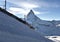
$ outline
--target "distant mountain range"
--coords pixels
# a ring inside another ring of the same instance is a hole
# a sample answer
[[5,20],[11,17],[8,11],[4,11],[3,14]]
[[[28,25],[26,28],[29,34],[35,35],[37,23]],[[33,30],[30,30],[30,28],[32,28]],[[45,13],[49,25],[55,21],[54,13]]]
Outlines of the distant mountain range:
[[60,21],[56,21],[56,20],[49,21],[43,20],[36,16],[32,10],[30,10],[30,11],[26,17],[25,16],[24,20],[33,26],[37,32],[41,33],[43,35],[51,35],[49,36],[56,35],[60,35]]

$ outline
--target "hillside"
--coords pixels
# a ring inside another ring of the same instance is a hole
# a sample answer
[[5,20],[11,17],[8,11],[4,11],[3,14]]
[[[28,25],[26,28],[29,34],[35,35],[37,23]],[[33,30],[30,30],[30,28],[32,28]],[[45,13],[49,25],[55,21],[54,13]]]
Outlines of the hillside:
[[22,22],[24,21],[20,19],[19,21],[17,17],[13,17],[15,16],[13,15],[12,14],[8,12],[3,9],[0,8],[0,42],[52,42],[52,41],[48,39],[43,37],[43,36],[40,35],[42,34],[38,34],[40,33],[33,31],[35,30],[31,30],[29,26],[27,26],[25,22]]

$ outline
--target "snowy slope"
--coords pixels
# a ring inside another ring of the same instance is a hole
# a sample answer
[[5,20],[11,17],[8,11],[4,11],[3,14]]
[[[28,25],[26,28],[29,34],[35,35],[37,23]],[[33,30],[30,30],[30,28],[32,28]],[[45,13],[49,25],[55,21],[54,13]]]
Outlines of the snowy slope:
[[60,33],[60,20],[59,22],[57,21],[52,20],[54,21],[48,21],[42,20],[36,16],[32,10],[28,13],[28,14],[25,20],[26,21],[32,25],[34,28],[35,26],[35,29],[43,35],[60,35],[59,31]]
[[0,11],[0,42],[53,42],[43,37],[37,32],[34,31],[30,29],[30,27],[20,21],[20,22],[14,18],[6,14],[8,13],[4,12]]

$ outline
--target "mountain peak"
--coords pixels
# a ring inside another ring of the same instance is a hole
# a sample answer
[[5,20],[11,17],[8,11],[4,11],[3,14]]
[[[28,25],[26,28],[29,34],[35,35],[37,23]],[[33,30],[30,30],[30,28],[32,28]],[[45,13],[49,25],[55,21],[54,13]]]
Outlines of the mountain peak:
[[33,10],[30,10],[30,12],[33,12]]
[[33,10],[29,10],[31,11],[27,14],[30,15],[34,14]]

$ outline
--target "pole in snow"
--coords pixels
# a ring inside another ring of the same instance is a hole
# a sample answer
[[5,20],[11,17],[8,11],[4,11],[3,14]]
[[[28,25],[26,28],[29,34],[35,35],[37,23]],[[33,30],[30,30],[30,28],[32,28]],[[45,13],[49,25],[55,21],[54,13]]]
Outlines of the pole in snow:
[[5,1],[5,11],[6,9],[6,0]]

